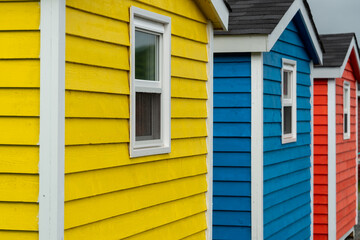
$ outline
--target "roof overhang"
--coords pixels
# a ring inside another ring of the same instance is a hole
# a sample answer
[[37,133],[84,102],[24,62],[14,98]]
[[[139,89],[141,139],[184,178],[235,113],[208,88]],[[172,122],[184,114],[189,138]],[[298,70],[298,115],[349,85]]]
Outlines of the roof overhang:
[[271,50],[286,28],[293,19],[298,14],[305,27],[306,34],[310,41],[312,49],[315,54],[314,61],[316,63],[322,64],[323,56],[321,45],[317,36],[317,32],[312,23],[312,21],[308,11],[303,1],[304,0],[295,0],[284,15],[280,21],[274,29],[271,34],[265,34],[263,35],[259,34],[237,35],[215,35],[214,40],[214,52],[220,53],[229,52],[267,52],[271,51]]
[[229,10],[223,0],[195,0],[195,2],[199,5],[202,10],[212,23],[214,27],[215,30],[228,30],[229,14]]
[[343,62],[341,66],[339,67],[321,67],[321,66],[313,68],[313,77],[316,78],[341,78],[343,75],[346,65],[349,60],[350,59],[354,72],[355,76],[358,81],[360,81],[360,65],[358,48],[356,42],[355,37],[353,37],[350,44]]

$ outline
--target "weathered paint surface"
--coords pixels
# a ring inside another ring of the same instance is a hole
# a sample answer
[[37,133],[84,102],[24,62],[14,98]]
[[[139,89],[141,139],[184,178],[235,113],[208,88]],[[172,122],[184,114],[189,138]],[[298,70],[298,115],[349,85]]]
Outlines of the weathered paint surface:
[[39,151],[39,124],[40,94],[39,90],[40,82],[40,64],[39,60],[40,50],[40,5],[38,1],[10,1],[0,1],[0,133],[0,212],[0,239],[13,240],[17,239],[32,240],[38,239],[38,204],[39,182],[38,173]]
[[[352,67],[349,59],[344,72],[342,78],[336,79],[336,225],[336,235],[338,240],[355,225],[356,211],[356,153],[356,88],[355,84],[357,84],[354,75]],[[343,133],[343,85],[344,81],[348,81],[350,84],[350,139],[344,140]]]
[[314,222],[314,239],[327,239],[328,233],[328,83],[327,79],[323,80],[318,79],[314,81],[314,158]]
[[213,239],[236,239],[238,235],[243,239],[251,239],[251,153],[251,85],[250,70],[251,58],[250,54],[215,54],[214,63],[214,166],[213,175],[214,173],[213,205]]
[[[310,199],[310,186],[311,124],[311,108],[310,99],[311,95],[310,90],[311,85],[310,76],[310,59],[297,27],[293,20],[282,34],[270,52],[264,54],[264,149],[264,239],[310,239],[311,212]],[[297,61],[297,141],[292,143],[282,144],[281,135],[281,77],[282,57]]]
[[[207,148],[206,144],[207,62],[207,44],[206,19],[196,4],[190,0],[177,1],[157,0],[123,1],[113,0],[66,0],[66,114],[65,138],[66,143],[65,158],[65,239],[189,239],[205,239],[206,219],[206,201],[205,194],[207,190],[206,172]],[[129,45],[129,20],[130,6],[138,7],[171,17],[172,21],[171,98],[171,134],[172,140],[171,153],[133,159],[129,159]]]

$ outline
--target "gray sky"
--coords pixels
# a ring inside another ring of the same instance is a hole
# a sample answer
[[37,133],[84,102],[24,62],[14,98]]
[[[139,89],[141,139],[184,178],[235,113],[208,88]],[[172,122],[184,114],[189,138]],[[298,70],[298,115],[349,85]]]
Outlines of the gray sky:
[[314,19],[315,23],[320,34],[340,33],[355,32],[357,36],[358,41],[360,44],[360,0],[308,0]]

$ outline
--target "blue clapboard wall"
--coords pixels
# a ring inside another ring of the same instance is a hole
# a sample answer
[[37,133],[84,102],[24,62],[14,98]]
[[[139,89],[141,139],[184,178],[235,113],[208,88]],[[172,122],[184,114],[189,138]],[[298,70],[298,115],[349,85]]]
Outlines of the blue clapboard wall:
[[250,67],[251,59],[250,54],[215,54],[214,59],[214,139],[213,146],[214,150],[213,189],[213,239],[242,239],[246,240],[251,239],[251,158],[251,91]]
[[[285,239],[309,239],[311,222],[310,187],[311,187],[310,178],[311,132],[311,107],[310,100],[311,94],[310,89],[311,85],[310,76],[310,59],[298,28],[293,21],[291,22],[281,36],[271,51],[263,54],[264,66],[264,200],[264,239],[272,240]],[[297,61],[297,141],[293,143],[282,144],[281,139],[281,76],[282,58],[285,58]]]

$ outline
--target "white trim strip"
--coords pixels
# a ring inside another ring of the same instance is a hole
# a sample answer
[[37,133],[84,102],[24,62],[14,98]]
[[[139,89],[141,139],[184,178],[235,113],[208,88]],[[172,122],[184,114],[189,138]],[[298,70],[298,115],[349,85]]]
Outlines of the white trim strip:
[[328,239],[336,239],[336,79],[329,79],[328,82]]
[[344,234],[339,240],[344,240],[352,233],[354,233],[355,235],[354,228],[353,226],[349,231]]
[[211,22],[208,22],[207,26],[208,42],[207,48],[208,54],[209,60],[208,58],[207,69],[208,78],[207,85],[207,92],[208,96],[207,105],[208,118],[207,119],[207,152],[208,150],[207,159],[207,179],[208,189],[206,194],[207,204],[207,212],[206,216],[207,218],[207,222],[206,239],[212,240],[213,210],[213,64],[213,26]]
[[311,68],[310,75],[311,85],[310,89],[311,93],[311,97],[310,102],[312,107],[311,108],[311,156],[310,160],[311,160],[310,174],[311,178],[310,180],[311,184],[310,198],[311,208],[311,225],[310,232],[311,230],[310,240],[314,239],[313,238],[314,230],[314,79],[312,75],[313,69],[313,61],[311,61],[310,64],[310,70]]
[[216,12],[220,23],[223,29],[224,30],[228,30],[229,15],[229,11],[226,6],[223,0],[210,0]]
[[47,0],[41,2],[41,40],[40,63],[40,143],[39,182],[40,186],[39,195],[39,240],[62,240],[64,237],[64,160],[65,142],[64,138],[65,132],[65,0]]
[[251,222],[252,239],[263,239],[263,57],[262,53],[252,53],[251,56],[251,117],[252,121],[251,126]]
[[237,52],[266,52],[267,50],[267,35],[215,35],[214,40],[214,52],[218,53]]

